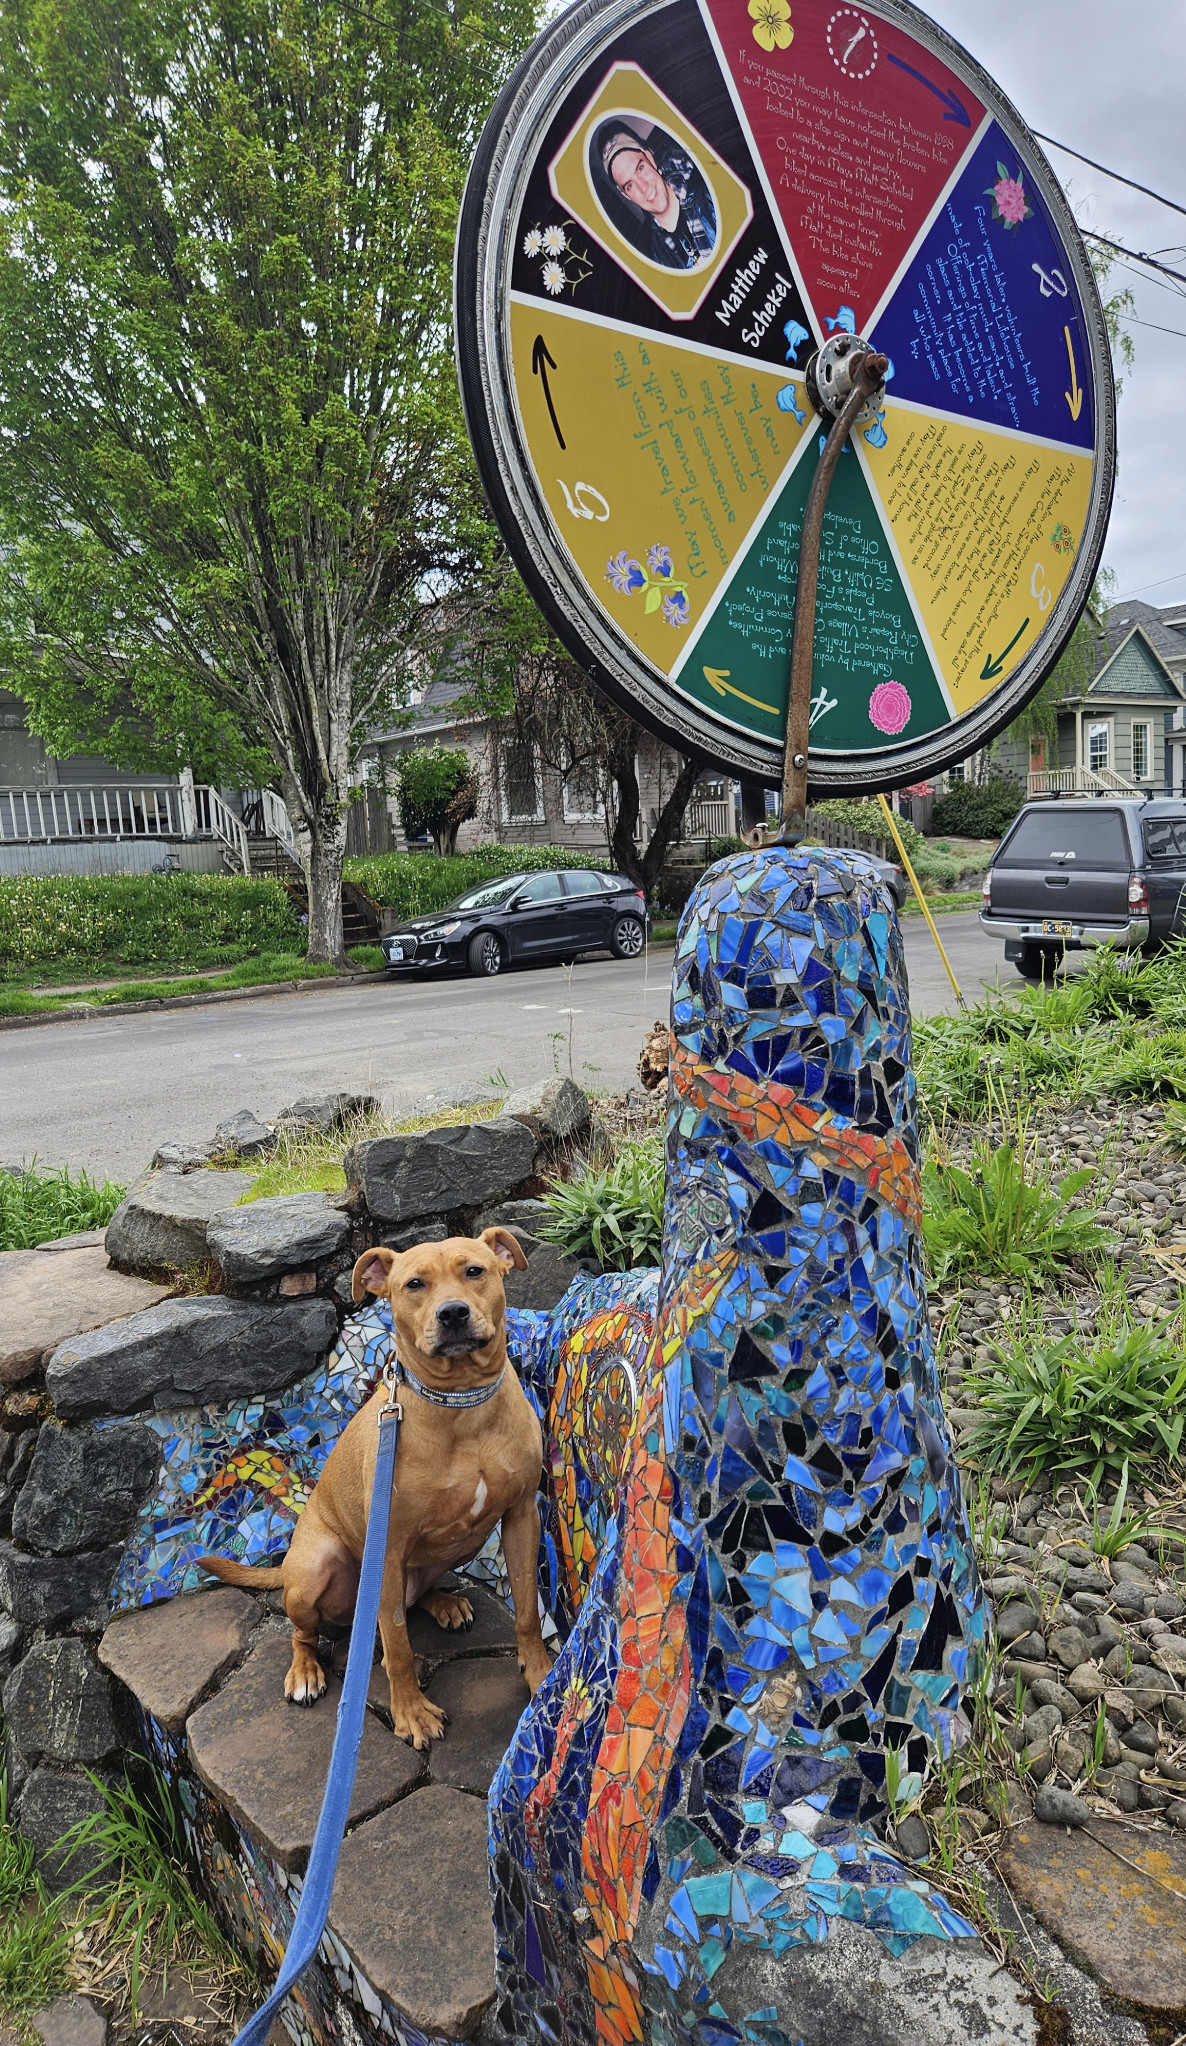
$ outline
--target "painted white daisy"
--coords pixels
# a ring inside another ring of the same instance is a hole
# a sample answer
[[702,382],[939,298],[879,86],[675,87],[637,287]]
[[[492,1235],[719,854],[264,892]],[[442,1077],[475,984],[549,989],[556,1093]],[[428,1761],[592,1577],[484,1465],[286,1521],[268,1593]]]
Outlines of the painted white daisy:
[[528,257],[535,257],[540,253],[544,238],[538,228],[532,228],[525,236],[523,244],[523,252]]
[[561,265],[554,261],[546,261],[542,267],[542,279],[545,290],[551,295],[558,295],[563,291],[566,281],[565,272]]
[[543,248],[549,256],[555,257],[564,252],[567,247],[567,236],[564,228],[557,225],[549,226],[543,233],[542,238]]

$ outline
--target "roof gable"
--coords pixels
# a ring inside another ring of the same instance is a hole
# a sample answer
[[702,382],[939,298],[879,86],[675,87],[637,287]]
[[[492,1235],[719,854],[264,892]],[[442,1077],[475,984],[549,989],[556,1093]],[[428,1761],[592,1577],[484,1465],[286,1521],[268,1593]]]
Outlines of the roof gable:
[[1179,692],[1170,673],[1141,625],[1135,625],[1105,662],[1091,682],[1087,692],[1089,696],[1125,696],[1168,699],[1174,702],[1180,701]]

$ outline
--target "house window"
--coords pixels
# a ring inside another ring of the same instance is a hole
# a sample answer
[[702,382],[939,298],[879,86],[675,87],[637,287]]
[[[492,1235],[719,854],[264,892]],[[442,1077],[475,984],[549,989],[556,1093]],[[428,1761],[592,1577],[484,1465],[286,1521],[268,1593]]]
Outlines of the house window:
[[529,740],[513,739],[506,742],[503,749],[503,800],[506,822],[540,821],[542,817],[541,793],[534,745]]
[[1132,731],[1132,774],[1135,781],[1143,781],[1151,778],[1151,726],[1147,721],[1133,722]]
[[566,822],[597,821],[604,813],[596,760],[588,758],[569,766],[563,778],[563,814]]
[[1095,773],[1110,766],[1110,724],[1106,721],[1089,724],[1087,732],[1088,768]]

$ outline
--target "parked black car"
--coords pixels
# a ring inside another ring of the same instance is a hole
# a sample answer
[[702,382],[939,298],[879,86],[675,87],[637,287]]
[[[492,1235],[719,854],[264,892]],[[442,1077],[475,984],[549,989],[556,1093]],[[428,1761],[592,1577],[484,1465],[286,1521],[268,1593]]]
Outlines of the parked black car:
[[1024,807],[996,850],[983,886],[982,927],[1005,940],[1005,956],[1025,978],[1037,980],[1048,974],[1065,951],[1109,946],[1123,950],[1154,951],[1172,936],[1186,934],[1186,801],[1092,798],[1036,800]]
[[440,911],[413,919],[380,941],[389,971],[400,973],[463,967],[474,975],[495,976],[507,966],[573,956],[586,951],[609,948],[618,958],[633,959],[642,952],[649,928],[644,894],[622,875],[580,868],[506,876],[469,889]]

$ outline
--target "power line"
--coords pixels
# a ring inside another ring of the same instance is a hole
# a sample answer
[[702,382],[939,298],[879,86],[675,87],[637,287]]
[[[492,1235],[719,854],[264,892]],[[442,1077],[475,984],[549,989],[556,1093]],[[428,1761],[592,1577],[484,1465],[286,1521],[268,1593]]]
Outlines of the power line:
[[1132,315],[1124,314],[1122,318],[1126,324],[1135,324],[1170,335],[1176,335],[1181,338],[1186,338],[1186,330],[1173,329],[1154,323],[1142,320]]
[[1148,590],[1163,587],[1167,584],[1181,579],[1186,576],[1186,569],[1147,585],[1143,586],[1120,597],[1113,599],[1109,608],[1113,609],[1117,606]]
[[1087,238],[1098,242],[1119,254],[1145,265],[1177,280],[1186,283],[1186,274],[1161,263],[1146,253],[1133,251],[1093,230],[1081,229]]
[[1109,178],[1126,185],[1152,198],[1164,206],[1186,216],[1186,206],[1167,198],[1154,190],[1106,167],[1064,144],[1035,130],[1037,137],[1098,171]]

